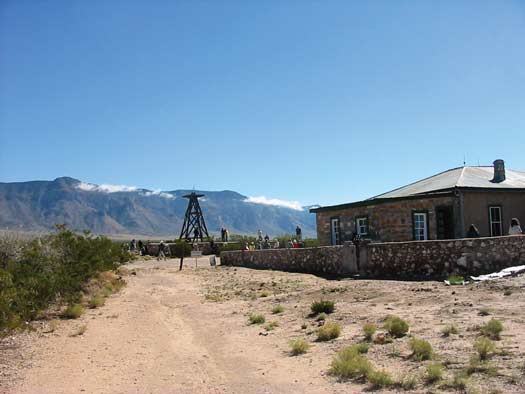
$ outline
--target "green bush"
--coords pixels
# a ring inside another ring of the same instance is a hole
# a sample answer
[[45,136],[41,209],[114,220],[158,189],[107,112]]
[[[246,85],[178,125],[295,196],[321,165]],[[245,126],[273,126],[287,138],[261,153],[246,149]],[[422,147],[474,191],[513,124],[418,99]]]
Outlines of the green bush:
[[400,377],[397,383],[397,385],[405,390],[410,390],[414,389],[417,385],[418,381],[418,377],[416,375],[410,374],[405,374]]
[[464,281],[464,277],[456,274],[451,274],[448,279],[449,283],[452,285],[462,285]]
[[317,333],[318,337],[317,338],[318,341],[328,341],[336,338],[340,336],[341,330],[341,325],[337,323],[327,322],[322,326],[320,327]]
[[478,353],[480,360],[486,360],[490,355],[492,353],[495,351],[495,346],[494,342],[487,338],[482,337],[477,339],[474,344],[474,348]]
[[89,307],[90,308],[92,309],[97,308],[103,306],[105,302],[105,298],[101,295],[97,294],[90,298],[88,305]]
[[381,371],[371,371],[367,376],[368,381],[375,387],[380,388],[391,386],[395,383],[390,373],[384,370],[379,370]]
[[433,350],[431,344],[427,341],[419,339],[413,338],[409,341],[409,345],[413,353],[412,355],[417,361],[427,360],[431,358],[433,354]]
[[500,339],[500,333],[501,333],[503,329],[503,325],[500,321],[493,318],[480,329],[483,335],[484,335],[492,339],[496,339],[496,340]]
[[75,319],[80,317],[84,312],[85,311],[83,306],[79,304],[72,304],[74,305],[69,305],[63,313],[63,317],[71,319]]
[[265,322],[265,318],[264,315],[260,314],[251,313],[249,316],[249,323],[252,324],[261,324]]
[[309,248],[314,247],[318,247],[320,246],[320,242],[318,239],[314,238],[306,238],[308,239],[304,239],[304,247]]
[[433,383],[438,381],[442,379],[443,373],[443,365],[439,363],[435,363],[433,364],[429,364],[426,369],[426,371],[425,380],[429,383]]
[[81,292],[88,281],[102,271],[114,270],[121,264],[131,259],[131,255],[118,244],[102,236],[94,237],[88,232],[77,234],[69,230],[64,226],[57,226],[57,231],[53,234],[29,241],[0,240],[0,336],[24,321],[32,320],[52,303],[58,301],[71,304],[79,301]]
[[308,350],[310,346],[308,342],[306,340],[302,339],[296,339],[291,341],[290,340],[291,353],[294,357],[295,356],[306,353]]
[[361,379],[367,377],[373,370],[372,364],[370,362],[366,357],[359,355],[355,349],[349,348],[345,348],[337,353],[332,361],[329,373],[342,379]]
[[452,324],[444,327],[441,332],[444,337],[448,337],[453,334],[456,335],[459,333],[458,327],[453,324]]
[[272,313],[275,314],[279,314],[284,312],[284,307],[281,305],[279,304],[277,305],[272,308]]
[[365,340],[370,341],[371,341],[377,329],[376,325],[372,323],[366,323],[363,327],[363,331],[365,336]]
[[319,314],[318,314],[315,320],[318,321],[323,321],[327,320],[327,314],[323,312]]
[[320,300],[318,301],[314,301],[311,305],[311,309],[312,313],[316,314],[323,313],[330,314],[334,312],[335,308],[335,303],[334,301],[326,300]]
[[279,323],[275,321],[273,321],[268,323],[264,326],[264,327],[266,331],[272,331],[277,327],[279,327]]
[[395,316],[390,316],[386,319],[384,327],[388,332],[392,336],[397,338],[402,337],[408,332],[409,327],[408,323],[399,317]]

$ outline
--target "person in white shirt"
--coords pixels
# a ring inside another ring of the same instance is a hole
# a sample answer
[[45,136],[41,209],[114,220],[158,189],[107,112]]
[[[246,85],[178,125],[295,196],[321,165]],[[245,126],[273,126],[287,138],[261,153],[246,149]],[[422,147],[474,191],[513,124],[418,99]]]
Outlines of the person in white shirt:
[[516,218],[512,218],[511,220],[511,224],[509,230],[509,235],[518,235],[523,233],[522,229],[521,229],[519,220]]

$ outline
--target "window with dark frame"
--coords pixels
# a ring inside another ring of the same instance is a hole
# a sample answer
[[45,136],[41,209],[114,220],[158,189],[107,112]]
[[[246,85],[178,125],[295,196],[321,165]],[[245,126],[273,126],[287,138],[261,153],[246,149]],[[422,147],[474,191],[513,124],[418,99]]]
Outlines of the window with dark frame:
[[357,217],[356,220],[356,233],[360,236],[368,235],[368,217]]
[[491,236],[503,236],[502,223],[501,206],[489,206],[489,216]]

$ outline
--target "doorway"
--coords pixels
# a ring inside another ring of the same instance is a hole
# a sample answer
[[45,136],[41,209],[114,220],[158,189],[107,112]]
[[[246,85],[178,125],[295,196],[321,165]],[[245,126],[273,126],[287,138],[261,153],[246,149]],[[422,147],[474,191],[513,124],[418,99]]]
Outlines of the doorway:
[[454,221],[453,210],[452,206],[443,206],[436,208],[437,232],[437,239],[455,239],[454,228]]

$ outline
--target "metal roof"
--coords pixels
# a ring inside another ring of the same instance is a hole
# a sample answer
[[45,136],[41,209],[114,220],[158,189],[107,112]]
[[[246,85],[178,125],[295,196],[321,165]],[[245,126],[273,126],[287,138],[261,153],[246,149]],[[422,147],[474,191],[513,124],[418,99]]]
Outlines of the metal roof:
[[457,188],[476,188],[499,189],[525,189],[525,172],[516,171],[507,169],[505,172],[506,178],[503,182],[495,183],[491,182],[494,176],[494,170],[492,166],[468,166],[455,168],[391,191],[371,198],[370,200],[378,198],[395,198],[411,196],[448,189]]
[[520,189],[525,190],[525,172],[506,169],[505,172],[506,179],[502,182],[496,183],[491,182],[494,176],[494,166],[466,166],[452,169],[443,172],[388,192],[372,197],[366,200],[351,203],[332,206],[322,207],[309,210],[312,212],[328,210],[332,208],[339,209],[356,205],[364,205],[384,202],[390,199],[416,198],[428,194],[434,194],[457,188],[494,189]]

